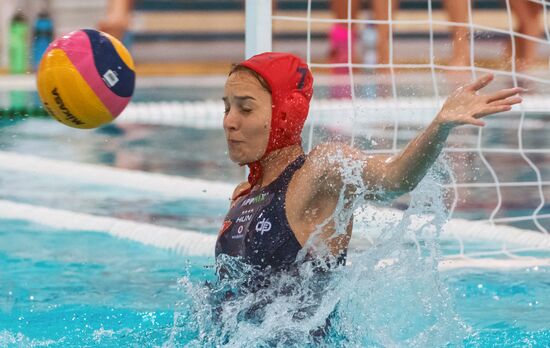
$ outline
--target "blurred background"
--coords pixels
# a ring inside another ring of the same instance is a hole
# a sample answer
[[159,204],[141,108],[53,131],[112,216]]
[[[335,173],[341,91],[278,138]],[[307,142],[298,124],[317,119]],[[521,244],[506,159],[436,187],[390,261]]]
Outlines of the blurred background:
[[[123,38],[125,43],[131,50],[137,64],[138,74],[219,74],[227,72],[229,64],[244,59],[245,0],[98,0],[90,1],[68,0],[3,0],[0,5],[0,72],[5,75],[10,69],[18,73],[31,71],[39,58],[42,41],[81,28],[98,28]],[[429,24],[408,24],[402,21],[429,19],[428,2],[420,0],[401,0],[395,9],[391,19],[402,22],[392,27],[394,44],[394,62],[419,62],[428,60]],[[491,29],[476,33],[476,59],[485,64],[502,64],[503,54],[509,45],[510,36],[497,30],[509,30],[506,2],[499,0],[472,0],[472,23]],[[307,0],[277,0],[273,6],[273,50],[289,51],[305,56],[306,48],[307,22],[303,21],[276,20],[278,16],[307,17]],[[437,41],[434,54],[435,61],[447,62],[452,58],[451,32],[447,26],[437,23],[448,19],[452,12],[446,9],[444,1],[432,1],[433,39]],[[331,56],[330,34],[333,22],[313,22],[311,28],[311,62],[327,62]],[[373,63],[376,59],[376,34],[370,25],[361,24],[354,28],[357,38],[354,45],[355,62]],[[328,19],[339,16],[338,7],[342,8],[345,16],[348,0],[312,0],[311,5],[311,18]],[[354,1],[352,16],[358,19],[377,19],[373,9],[376,3],[385,3],[380,0]],[[535,63],[548,66],[548,48],[538,44]],[[546,16],[527,16],[532,21],[538,22],[539,34],[544,35],[542,22]],[[514,16],[514,27],[521,27],[519,11]],[[18,62],[23,55],[28,58],[24,63]],[[10,57],[10,44],[13,52],[19,50]],[[530,2],[523,0],[511,0],[512,5],[516,1]]]

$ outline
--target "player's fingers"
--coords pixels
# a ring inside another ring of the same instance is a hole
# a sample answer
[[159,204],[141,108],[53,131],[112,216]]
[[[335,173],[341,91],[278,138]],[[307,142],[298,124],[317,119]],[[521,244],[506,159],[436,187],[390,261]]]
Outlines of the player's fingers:
[[504,99],[502,99],[494,101],[488,104],[491,106],[509,105],[513,105],[521,103],[523,99],[519,96],[515,95]]
[[489,115],[507,111],[511,110],[511,106],[509,105],[499,105],[495,106],[490,106],[486,108],[480,112],[476,114],[476,118],[484,117]]
[[491,102],[507,98],[509,97],[525,91],[523,88],[519,87],[515,87],[515,88],[504,89],[489,95],[488,96],[488,102],[491,103]]
[[494,76],[493,74],[487,74],[482,76],[466,86],[466,89],[473,91],[477,91],[486,86],[493,80]]

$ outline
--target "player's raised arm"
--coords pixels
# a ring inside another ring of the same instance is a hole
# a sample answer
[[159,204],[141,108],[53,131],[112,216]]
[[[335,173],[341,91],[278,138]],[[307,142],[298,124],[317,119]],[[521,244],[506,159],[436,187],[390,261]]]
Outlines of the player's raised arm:
[[433,164],[442,150],[450,131],[455,127],[462,125],[484,126],[485,122],[480,119],[489,115],[510,110],[512,105],[520,103],[522,99],[517,94],[524,90],[520,88],[503,89],[491,94],[484,95],[478,92],[493,80],[493,75],[489,74],[481,77],[473,82],[457,89],[448,97],[438,114],[426,129],[408,144],[403,151],[394,156],[369,156],[365,153],[342,144],[325,144],[312,151],[311,155],[319,158],[320,165],[317,172],[323,172],[323,181],[319,181],[325,188],[337,195],[342,184],[342,168],[338,167],[344,164],[335,158],[347,159],[363,162],[363,178],[365,186],[374,192],[379,192],[373,196],[379,197],[384,195],[390,198],[410,191],[415,188]]
[[481,77],[471,83],[457,89],[449,96],[435,118],[425,130],[408,144],[402,152],[379,163],[365,167],[365,178],[370,182],[376,182],[382,189],[392,192],[407,192],[415,188],[433,164],[440,153],[451,130],[456,126],[467,125],[484,126],[485,122],[480,120],[486,116],[511,110],[512,105],[520,103],[522,99],[518,94],[524,90],[520,88],[503,89],[491,94],[480,94],[480,90],[489,84],[493,79],[493,75],[489,74]]

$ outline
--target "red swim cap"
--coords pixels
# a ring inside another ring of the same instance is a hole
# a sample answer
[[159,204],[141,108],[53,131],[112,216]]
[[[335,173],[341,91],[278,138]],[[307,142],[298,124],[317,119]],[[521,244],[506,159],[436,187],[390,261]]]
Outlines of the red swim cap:
[[[288,53],[268,52],[254,56],[239,64],[256,72],[267,82],[271,89],[272,99],[272,113],[270,134],[266,150],[262,157],[263,158],[272,151],[296,144],[301,144],[301,133],[309,111],[309,106],[313,91],[313,77],[306,63],[296,56]],[[252,188],[261,176],[261,167],[258,161],[249,164],[250,172],[248,180]]]

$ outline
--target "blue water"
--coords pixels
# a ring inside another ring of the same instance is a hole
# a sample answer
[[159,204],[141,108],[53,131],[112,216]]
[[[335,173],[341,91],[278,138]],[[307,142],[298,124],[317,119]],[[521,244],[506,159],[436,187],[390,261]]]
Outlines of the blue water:
[[[293,337],[298,343],[300,331],[283,326],[287,313],[272,311],[281,317],[266,328],[211,321],[212,308],[206,299],[210,292],[203,282],[215,280],[213,256],[191,257],[112,237],[98,231],[81,232],[60,230],[19,220],[0,220],[0,346],[18,347],[127,346],[215,346],[219,341],[215,333],[226,332],[234,342],[253,342],[254,334]],[[350,254],[351,266],[337,273],[329,293],[339,298],[337,327],[342,337],[332,337],[334,346],[398,346],[545,347],[550,345],[550,270],[546,267],[497,272],[468,270],[435,272],[432,266],[441,256],[458,253],[458,244],[451,241],[426,241],[419,259],[414,246],[398,238],[387,246]],[[46,119],[13,122],[0,128],[0,150],[70,161],[102,164],[117,167],[236,183],[244,178],[243,170],[228,161],[220,131],[196,130],[170,127],[132,126],[109,127],[96,131],[75,131]],[[0,170],[0,199],[97,215],[114,217],[216,234],[227,208],[227,201],[168,197],[159,193],[86,182],[76,178],[59,180],[29,172]],[[375,260],[396,255],[404,261],[384,270],[373,268]],[[466,207],[459,214],[483,218],[492,210],[488,206]],[[493,242],[465,241],[468,252],[496,249]],[[518,213],[518,204],[508,200],[502,211],[510,216]],[[548,160],[540,157],[544,176],[549,172]],[[511,161],[501,172],[508,172],[518,164]],[[524,198],[518,196],[520,209]],[[330,313],[331,304],[325,301]]]
[[[189,308],[182,307],[190,295],[179,283],[183,278],[199,287],[204,280],[214,280],[213,257],[186,257],[133,242],[116,239],[102,233],[62,231],[22,221],[4,219],[0,226],[0,346],[66,347],[71,346],[160,346],[168,341],[179,347],[198,338],[191,328],[176,320],[174,314],[184,315]],[[496,345],[544,347],[550,343],[550,269],[531,268],[514,271],[494,272],[464,270],[441,273],[442,283],[451,295],[448,305],[454,307],[462,321],[471,328],[462,339],[464,346],[491,347]],[[405,314],[413,308],[406,304],[398,310]]]
[[58,347],[92,345],[115,346],[127,346],[136,345],[147,346],[160,345],[166,338],[172,327],[174,306],[180,295],[177,279],[188,273],[193,280],[206,279],[212,276],[212,270],[204,267],[211,265],[211,259],[196,257],[190,260],[173,253],[131,242],[119,240],[100,233],[61,231],[20,221],[2,221],[0,229],[0,313],[0,345],[40,346],[47,341]]

